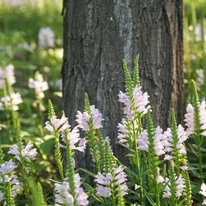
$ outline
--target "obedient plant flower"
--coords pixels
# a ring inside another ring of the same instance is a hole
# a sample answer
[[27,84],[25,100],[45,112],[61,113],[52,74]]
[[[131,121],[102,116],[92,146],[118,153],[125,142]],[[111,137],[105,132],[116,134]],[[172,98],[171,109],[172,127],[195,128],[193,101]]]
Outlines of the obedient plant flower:
[[206,102],[204,101],[203,100],[200,104],[199,109],[200,117],[200,121],[201,125],[200,128],[202,131],[201,135],[202,134],[204,136],[206,136]]
[[14,66],[11,64],[10,64],[4,69],[0,68],[0,88],[4,88],[3,87],[5,80],[6,77],[7,79],[9,84],[12,85],[16,82],[16,80],[14,74]]
[[98,111],[100,110],[96,109],[94,105],[91,105],[90,110],[91,108],[91,116],[89,115],[87,111],[86,111],[82,113],[79,110],[77,113],[76,118],[77,116],[76,122],[78,123],[78,127],[82,129],[84,131],[89,131],[90,129],[88,124],[88,120],[89,121],[91,117],[92,119],[93,129],[97,129],[102,128],[102,124],[100,123],[103,121],[102,114]]
[[200,87],[202,85],[204,85],[204,70],[202,69],[197,69],[196,72],[198,76],[197,79],[197,86]]
[[51,121],[48,121],[44,124],[46,124],[45,128],[49,131],[51,132],[56,131],[61,132],[65,130],[70,128],[70,126],[68,122],[68,118],[66,118],[64,114],[63,114],[61,118],[62,119],[57,119],[56,116],[54,116],[49,120]]
[[[185,116],[185,120],[187,128],[187,130],[186,130],[188,135],[192,134],[193,133],[195,129],[194,128],[194,109],[192,105],[190,104],[188,104]],[[201,126],[200,124],[200,129],[202,130],[201,134],[204,136],[206,136],[206,102],[204,101],[202,101],[199,105],[199,113],[200,119],[199,119]]]
[[201,186],[200,190],[201,189],[199,193],[204,196],[204,201],[203,199],[202,205],[206,205],[206,185],[204,182],[203,184],[202,182]]
[[[176,192],[175,194],[177,198],[178,198],[184,195],[184,193],[185,183],[183,178],[181,174],[178,178],[177,176],[175,181],[176,187]],[[171,185],[168,178],[165,178],[165,185],[163,195],[164,198],[169,198],[171,197],[171,193],[170,188]]]
[[144,131],[139,135],[137,140],[138,146],[138,148],[139,150],[148,151],[148,134],[146,130],[142,130]]
[[20,93],[16,92],[18,93],[14,93],[14,91],[10,96],[6,96],[1,98],[0,100],[1,102],[0,106],[0,110],[8,109],[9,108],[13,110],[13,111],[17,111],[19,109],[18,104],[22,103],[22,99]]
[[187,127],[186,131],[187,135],[188,135],[192,134],[194,131],[194,109],[192,105],[190,104],[188,104],[186,110],[185,118],[184,122],[185,120],[185,124]]
[[21,158],[24,158],[24,160],[28,161],[33,158],[36,157],[37,153],[37,152],[36,148],[32,149],[33,145],[30,141],[21,151],[19,151],[19,147],[15,144],[13,146],[8,152],[10,154],[16,155],[14,157],[21,162],[22,161]]
[[126,137],[127,139],[127,134],[126,123],[125,118],[124,120],[123,118],[121,123],[118,123],[118,128],[117,126],[118,130],[118,136],[117,137],[120,143],[124,143],[128,141],[127,140]]
[[55,36],[54,38],[54,33],[51,28],[47,27],[45,28],[41,28],[38,35],[39,41],[39,45],[43,48],[52,47],[54,46]]
[[[69,141],[70,145],[70,149],[73,150],[74,150],[74,149],[79,151],[84,152],[86,148],[86,144],[87,140],[84,138],[80,138],[80,136],[78,126],[77,126],[75,127],[74,127],[72,131],[68,132],[67,137],[66,137]],[[65,138],[63,133],[62,136],[62,141],[65,142]],[[78,146],[76,145],[78,142]]]
[[95,180],[93,181],[97,182],[97,186],[96,188],[97,192],[96,194],[102,197],[110,197],[112,188],[112,184],[116,185],[117,187],[119,184],[120,190],[121,188],[122,195],[126,195],[127,193],[128,188],[126,184],[127,178],[126,180],[126,175],[123,170],[124,170],[123,166],[119,166],[110,173],[105,174],[101,174],[99,171],[98,173],[95,177]]
[[[65,181],[66,182],[64,182],[60,184],[56,183],[54,186],[55,196],[55,205],[61,206],[59,205],[69,206],[73,206],[74,204],[74,198],[71,193],[69,183]],[[79,174],[75,174],[74,180],[75,182],[75,188],[76,186],[75,193],[75,197],[79,206],[87,206],[89,203],[87,199],[88,197],[81,186],[81,184]]]
[[157,183],[163,183],[164,182],[164,178],[160,175],[160,170],[158,166],[157,171],[157,175],[156,179]]
[[35,91],[35,93],[38,99],[43,99],[44,97],[44,91],[48,90],[49,86],[48,88],[48,83],[45,81],[44,80],[42,74],[41,74],[37,72],[35,75],[35,79],[31,78],[29,78],[29,82],[28,85],[29,87],[34,89]]
[[[121,102],[123,103],[125,107],[124,108],[124,114],[126,114],[128,119],[129,120],[133,120],[135,112],[137,112],[141,114],[146,114],[147,111],[149,107],[148,105],[149,103],[149,99],[148,101],[149,96],[148,96],[147,92],[143,93],[142,90],[141,86],[136,86],[133,90],[133,94],[132,98],[134,99],[130,99],[130,97],[126,94],[120,91],[119,95],[119,102]],[[133,101],[133,105],[132,103]]]
[[[2,184],[1,187],[0,202],[4,200],[5,200],[5,206],[6,204],[6,197],[4,197],[9,195],[10,194],[5,195],[8,191],[7,186],[10,186],[11,186],[11,194],[14,198],[17,195],[16,192],[18,189],[23,188],[20,185],[18,179],[17,181],[17,176],[15,174],[14,170],[17,166],[15,164],[11,159],[10,161],[5,163],[1,164],[0,169],[0,184]],[[11,183],[8,185],[7,184],[7,183]]]
[[[161,155],[165,154],[164,148],[165,144],[164,146],[165,137],[163,133],[163,131],[159,126],[155,129],[154,142],[154,146],[155,152],[157,156],[161,156]],[[137,141],[138,145],[138,149],[146,151],[148,151],[148,134],[146,130],[143,130],[143,131],[138,137]]]

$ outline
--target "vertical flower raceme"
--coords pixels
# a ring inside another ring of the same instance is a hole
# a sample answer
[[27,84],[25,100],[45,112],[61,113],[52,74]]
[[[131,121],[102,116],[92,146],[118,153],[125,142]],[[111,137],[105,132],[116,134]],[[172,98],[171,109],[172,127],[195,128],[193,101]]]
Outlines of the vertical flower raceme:
[[186,109],[185,120],[185,124],[187,128],[186,131],[187,135],[189,135],[193,133],[194,131],[194,109],[192,105],[190,104],[188,104]]
[[147,92],[143,93],[142,90],[141,86],[135,86],[132,93],[132,97],[128,97],[130,96],[120,91],[119,96],[119,102],[121,102],[123,103],[125,107],[124,108],[124,114],[126,114],[129,121],[134,119],[134,115],[136,112],[140,114],[145,114],[147,111],[149,107],[149,99],[148,101],[149,96],[148,96]]
[[204,101],[202,101],[199,106],[200,120],[200,124],[201,124],[200,128],[202,131],[201,135],[202,134],[204,136],[206,136],[206,102]]
[[15,174],[14,170],[17,166],[15,164],[11,159],[9,162],[4,163],[0,165],[0,183],[1,187],[0,198],[0,202],[4,201],[4,203],[6,206],[8,202],[13,201],[12,199],[17,195],[16,192],[19,189],[21,189],[21,187],[18,180],[17,181],[17,177]]
[[87,140],[84,138],[80,138],[79,130],[77,126],[72,129],[74,130],[69,131],[67,135],[65,135],[67,136],[65,137],[63,133],[62,136],[62,141],[65,142],[65,139],[66,138],[69,140],[70,148],[71,150],[75,150],[74,149],[79,151],[84,152],[86,148],[86,144]]
[[45,28],[41,28],[38,35],[39,40],[39,44],[42,48],[53,47],[55,42],[54,32],[53,32],[51,28],[47,27]]
[[41,99],[44,98],[44,91],[48,90],[48,83],[45,81],[44,80],[42,74],[41,74],[38,72],[36,72],[34,80],[33,78],[29,78],[29,81],[28,85],[29,87],[34,89],[35,91],[35,92],[37,99]]
[[[87,206],[89,203],[87,199],[88,197],[81,186],[81,184],[79,174],[75,174],[75,175],[74,179],[76,188],[75,190],[75,198],[71,194],[71,189],[69,184],[67,181],[60,183],[62,184],[55,183],[54,187],[55,195],[55,205],[74,206],[74,205],[83,206]],[[75,203],[75,199],[76,197],[77,200],[77,203]]]
[[[96,186],[97,194],[98,195],[102,197],[110,197],[110,196],[115,189],[119,186],[121,191],[122,195],[126,195],[127,193],[128,188],[126,184],[127,178],[126,180],[126,175],[123,170],[124,170],[123,166],[120,166],[112,170],[111,172],[112,173],[102,174],[99,172],[95,177],[95,182],[97,182],[97,188]],[[115,188],[114,187],[115,185]]]
[[[184,184],[184,180],[181,174],[179,177],[176,177],[175,182],[175,194],[176,198],[179,198],[184,195],[184,190],[185,186]],[[170,198],[172,194],[171,193],[171,188],[170,190],[171,185],[170,180],[167,178],[165,178],[165,185],[163,195],[164,198]]]
[[9,84],[12,85],[16,82],[16,80],[14,74],[14,66],[11,64],[10,64],[4,69],[0,68],[0,88],[3,88],[4,83],[6,78],[7,78]]
[[19,109],[18,104],[22,103],[22,99],[20,93],[14,93],[14,92],[9,96],[2,97],[0,101],[1,101],[1,102],[0,110],[8,109],[9,108],[13,110],[13,111],[17,111]]
[[56,118],[56,116],[54,116],[49,120],[51,121],[47,121],[45,124],[47,125],[45,127],[48,131],[53,132],[61,132],[65,130],[70,128],[70,126],[68,122],[68,118],[63,114],[61,118],[61,119]]
[[138,149],[141,150],[148,151],[148,134],[146,130],[143,130],[143,131],[138,137],[137,141],[138,145]]
[[78,123],[78,127],[82,129],[84,131],[88,131],[92,128],[90,128],[88,122],[90,119],[91,117],[92,121],[92,125],[93,129],[97,129],[102,128],[102,124],[100,123],[103,121],[102,114],[98,111],[100,110],[96,109],[94,105],[91,105],[90,107],[91,111],[91,115],[89,115],[88,111],[86,111],[82,113],[79,110],[77,113],[76,118],[77,116],[76,122]]
[[[185,117],[185,121],[187,128],[186,132],[187,132],[188,135],[192,134],[195,130],[194,125],[194,109],[192,105],[190,104],[188,104],[186,111]],[[201,125],[200,126],[201,132],[202,130],[201,134],[204,136],[206,136],[206,102],[204,101],[203,101],[198,105],[199,115],[199,120]]]

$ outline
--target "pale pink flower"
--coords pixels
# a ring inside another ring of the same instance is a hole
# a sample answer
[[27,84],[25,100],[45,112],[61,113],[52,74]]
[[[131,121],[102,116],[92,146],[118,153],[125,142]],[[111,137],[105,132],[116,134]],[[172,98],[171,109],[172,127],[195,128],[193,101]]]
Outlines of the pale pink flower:
[[69,192],[70,189],[69,184],[68,182],[63,182],[60,184],[56,183],[54,184],[55,200],[55,206],[58,205],[58,206],[63,205],[68,206],[72,206],[74,205],[74,201],[73,197]]
[[182,196],[183,194],[183,192],[185,187],[184,183],[185,185],[185,182],[181,174],[177,179],[176,182],[176,197],[178,197],[178,198]]
[[15,163],[11,160],[9,160],[9,161],[0,165],[0,173],[2,174],[6,174],[11,172],[17,167]]
[[120,143],[124,143],[127,142],[127,138],[126,140],[127,134],[126,123],[124,119],[122,119],[122,122],[118,124],[118,128],[117,126],[118,130],[118,134],[117,138],[118,138]]
[[194,109],[192,105],[190,104],[188,104],[186,110],[185,118],[184,122],[185,120],[185,124],[187,127],[186,131],[187,135],[188,135],[192,134],[194,131]]
[[154,146],[155,150],[157,156],[161,156],[161,155],[165,154],[164,145],[164,141],[165,135],[164,137],[163,131],[160,127],[159,125],[155,130]]
[[[55,205],[57,205],[62,206],[60,205],[69,206],[73,206],[74,204],[74,198],[70,193],[70,187],[68,182],[62,182],[61,184],[55,183],[54,187],[55,195]],[[75,196],[77,199],[78,205],[81,206],[87,206],[89,203],[87,199],[88,197],[81,186],[80,177],[78,173],[74,175],[75,191]]]
[[97,193],[96,194],[102,197],[109,197],[111,194],[111,189],[109,187],[105,187],[97,184],[96,191],[97,189]]
[[98,111],[100,110],[96,109],[94,105],[91,105],[91,116],[86,112],[80,113],[82,112],[78,111],[76,117],[77,117],[76,122],[78,123],[78,127],[82,129],[84,131],[89,131],[89,127],[88,122],[90,118],[92,118],[93,128],[96,129],[102,128],[102,124],[100,123],[103,121],[102,114]]
[[[14,170],[17,166],[16,165],[12,160],[9,160],[9,162],[4,163],[0,165],[0,182],[1,182],[5,183],[10,182],[12,191],[12,196],[15,197],[16,195],[16,191],[21,188],[23,188],[20,185]],[[1,198],[3,199],[3,195]]]
[[166,176],[164,183],[165,181],[165,186],[163,190],[163,198],[170,198],[171,194],[169,186],[170,186],[170,183],[168,178]]
[[51,28],[47,27],[43,28],[41,28],[38,35],[39,41],[39,45],[44,48],[51,47],[53,47],[55,42],[54,32],[53,32]]
[[93,124],[94,129],[97,129],[102,128],[102,124],[100,123],[103,121],[102,114],[98,111],[100,110],[96,109],[94,105],[91,105],[91,113]]
[[95,177],[95,180],[94,181],[100,184],[107,185],[111,184],[110,183],[111,178],[112,180],[112,175],[109,173],[104,176],[104,175],[99,172],[98,173]]
[[82,112],[78,111],[77,112],[76,118],[77,116],[76,122],[78,123],[78,127],[80,128],[84,131],[89,131],[89,129],[88,120],[90,119],[90,115],[86,112],[80,113]]
[[[68,132],[67,137],[68,141],[69,139],[70,145],[70,149],[73,150],[74,150],[74,149],[79,151],[84,152],[86,148],[86,144],[87,140],[84,138],[80,138],[80,136],[78,126],[77,126],[75,127],[74,127],[72,131]],[[65,141],[64,137],[65,139],[64,135],[62,135],[63,139],[62,137],[63,141]],[[77,144],[78,142],[78,146]]]
[[199,106],[200,120],[201,126],[200,127],[202,131],[203,129],[202,135],[205,136],[206,136],[206,102],[204,101],[203,100]]
[[149,103],[148,97],[149,99],[149,97],[147,92],[143,93],[142,90],[141,86],[136,86],[133,91],[134,100],[135,104],[136,107],[138,112],[141,113],[145,114],[145,112],[146,114],[149,107],[148,105]]
[[114,178],[115,182],[114,184],[118,184],[120,187],[120,189],[122,193],[122,195],[126,195],[127,193],[128,188],[126,184],[127,179],[125,178],[127,177],[124,171],[124,168],[121,164],[119,167],[114,170],[114,174],[115,174]]
[[177,129],[178,139],[177,147],[179,151],[180,154],[186,154],[186,150],[184,144],[183,144],[188,138],[188,137],[185,131],[184,130],[184,129],[180,124]]
[[138,147],[139,150],[148,151],[148,134],[146,130],[142,130],[144,131],[139,135],[137,139]]
[[29,77],[29,82],[28,84],[29,88],[33,88],[34,89],[38,99],[40,99],[44,98],[44,91],[48,90],[49,86],[48,88],[48,83],[45,81],[44,80],[42,74],[38,73],[36,73],[35,78],[36,79],[30,78]]
[[62,119],[57,119],[56,116],[52,117],[49,122],[48,120],[45,124],[46,124],[45,128],[50,131],[53,132],[53,131],[57,132],[57,131],[61,132],[65,130],[70,128],[70,126],[68,122],[68,118],[63,114],[61,118]]
[[8,152],[10,154],[16,155],[15,156],[15,158],[20,161],[21,161],[20,152],[21,152],[22,157],[26,159],[24,160],[28,160],[27,161],[31,159],[37,155],[37,153],[36,148],[32,149],[31,149],[33,146],[34,145],[30,142],[25,146],[26,147],[21,150],[23,151],[19,151],[19,149],[17,145],[15,143],[13,146]]

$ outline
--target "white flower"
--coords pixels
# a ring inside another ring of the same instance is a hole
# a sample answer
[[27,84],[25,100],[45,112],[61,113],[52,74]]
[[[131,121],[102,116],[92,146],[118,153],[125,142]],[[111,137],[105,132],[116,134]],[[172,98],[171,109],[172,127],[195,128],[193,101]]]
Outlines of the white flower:
[[49,47],[53,47],[54,45],[55,37],[54,39],[54,34],[51,28],[47,27],[45,28],[41,28],[39,32],[38,39],[39,37],[39,43],[41,47],[45,48]]
[[66,118],[64,114],[63,114],[61,118],[62,119],[57,119],[56,116],[52,117],[51,120],[46,122],[45,124],[46,124],[45,128],[51,132],[56,131],[62,132],[63,131],[70,128],[70,126],[68,122],[68,118]]
[[185,182],[181,174],[177,179],[176,182],[176,197],[178,197],[178,198],[182,196],[183,194],[183,192],[185,187],[184,183],[185,185]]
[[[84,152],[86,148],[86,146],[87,140],[84,138],[80,138],[80,136],[78,126],[74,127],[72,131],[70,131],[67,135],[67,139],[69,140],[70,144],[70,149],[73,150],[75,149],[79,151]],[[65,141],[64,137],[65,139],[64,135],[61,136],[63,137],[62,140]],[[78,144],[78,145],[75,144],[79,143]]]
[[164,141],[165,135],[164,137],[163,131],[160,127],[159,125],[155,130],[155,134],[154,145],[155,151],[157,156],[161,156],[161,155],[165,154],[164,147]]
[[12,85],[16,82],[16,80],[14,74],[14,66],[11,64],[9,64],[5,69],[1,69],[0,67],[0,88],[3,88],[3,83],[4,85],[5,78],[7,78],[9,84]]
[[20,93],[15,93],[13,92],[10,96],[6,96],[1,98],[1,101],[4,105],[4,107],[1,107],[0,108],[1,109],[3,110],[5,106],[5,108],[10,108],[15,111],[17,111],[19,109],[17,105],[21,103],[22,103],[22,99]]
[[160,175],[160,171],[159,170],[161,169],[157,168],[157,173],[156,182],[159,183],[163,183],[164,182],[164,178]]
[[201,191],[199,193],[205,197],[206,197],[206,184],[204,183],[202,183],[201,186]]
[[44,98],[44,94],[43,92],[47,90],[48,90],[49,86],[48,88],[48,83],[45,81],[44,80],[42,74],[38,73],[36,73],[35,78],[36,79],[30,78],[29,77],[29,81],[28,85],[29,87],[34,89],[36,94],[38,98],[39,99],[40,99]]

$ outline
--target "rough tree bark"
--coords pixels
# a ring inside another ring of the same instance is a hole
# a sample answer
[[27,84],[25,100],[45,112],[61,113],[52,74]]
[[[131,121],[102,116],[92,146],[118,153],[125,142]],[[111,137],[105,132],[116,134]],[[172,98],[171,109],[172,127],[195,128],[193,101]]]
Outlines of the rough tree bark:
[[[63,84],[63,106],[66,116],[68,116],[70,124],[75,125],[75,116],[77,110],[83,111],[84,107],[84,92],[88,93],[91,104],[94,104],[103,113],[104,119],[104,126],[103,133],[104,137],[109,136],[112,140],[112,145],[114,152],[117,156],[122,156],[122,148],[116,144],[117,128],[117,124],[121,121],[122,115],[121,105],[118,102],[118,92],[124,90],[124,77],[122,65],[123,57],[127,61],[129,68],[133,68],[133,63],[136,55],[140,53],[140,60],[139,65],[141,82],[143,89],[149,92],[153,118],[156,125],[161,125],[164,129],[168,126],[170,117],[170,108],[174,107],[177,112],[178,120],[180,122],[182,106],[183,74],[183,1],[162,0],[64,0],[64,52],[62,72]],[[90,164],[87,153],[84,162],[81,155],[77,164],[82,167],[86,167]]]

